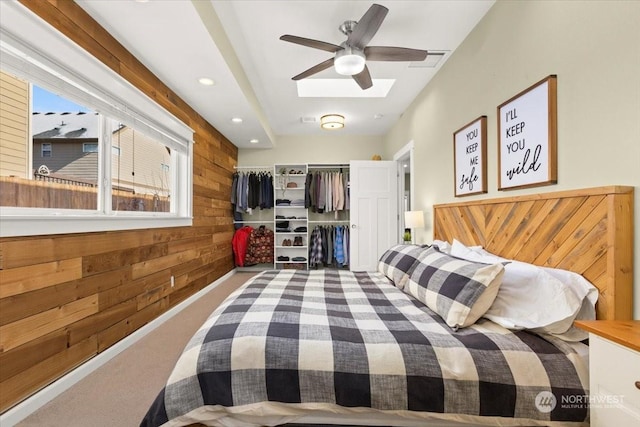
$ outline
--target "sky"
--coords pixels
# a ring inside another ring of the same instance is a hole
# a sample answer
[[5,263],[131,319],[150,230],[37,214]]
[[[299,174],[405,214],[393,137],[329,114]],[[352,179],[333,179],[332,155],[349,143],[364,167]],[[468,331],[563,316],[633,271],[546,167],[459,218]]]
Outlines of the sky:
[[54,94],[34,84],[33,87],[33,112],[87,112],[92,111],[87,108],[74,103],[64,98]]

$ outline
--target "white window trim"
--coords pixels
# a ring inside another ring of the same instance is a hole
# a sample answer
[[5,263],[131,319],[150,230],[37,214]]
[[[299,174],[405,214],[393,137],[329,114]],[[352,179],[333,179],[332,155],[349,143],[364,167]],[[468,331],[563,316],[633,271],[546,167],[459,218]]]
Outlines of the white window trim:
[[[0,1],[0,46],[3,68],[27,78],[35,84],[46,82],[45,87],[57,87],[64,96],[141,131],[175,150],[171,172],[174,185],[172,191],[172,212],[136,212],[111,210],[111,181],[101,174],[100,179],[103,189],[98,201],[98,211],[31,208],[0,207],[0,237],[8,237],[170,227],[192,225],[192,195],[193,130],[187,126],[124,79],[16,1]],[[111,155],[99,154],[99,161],[102,167],[101,172],[109,171]],[[102,147],[98,153],[111,153],[111,140],[103,138]],[[73,64],[73,70],[66,68],[66,64]]]

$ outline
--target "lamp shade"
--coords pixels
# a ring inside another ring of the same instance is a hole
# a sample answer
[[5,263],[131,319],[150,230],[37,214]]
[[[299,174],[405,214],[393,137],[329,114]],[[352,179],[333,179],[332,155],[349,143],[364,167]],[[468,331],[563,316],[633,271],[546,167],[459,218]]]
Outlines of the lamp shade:
[[332,130],[340,129],[344,127],[344,116],[336,114],[329,114],[321,117],[320,121],[321,123],[321,128],[325,129]]
[[356,75],[363,71],[366,62],[366,58],[363,51],[357,49],[349,46],[344,46],[344,48],[336,53],[334,64],[335,71],[339,74],[349,76]]
[[424,211],[407,211],[404,213],[405,223],[405,228],[424,228]]

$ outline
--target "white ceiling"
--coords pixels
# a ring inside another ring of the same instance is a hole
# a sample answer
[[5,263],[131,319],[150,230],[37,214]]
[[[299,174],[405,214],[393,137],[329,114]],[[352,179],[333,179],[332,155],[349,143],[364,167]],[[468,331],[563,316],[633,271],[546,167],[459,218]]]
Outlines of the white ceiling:
[[[301,98],[297,96],[297,86],[291,77],[331,57],[330,53],[278,40],[281,35],[288,34],[339,44],[347,38],[337,29],[344,20],[359,20],[373,2],[365,1],[236,0],[232,1],[208,0],[77,0],[79,4],[168,86],[239,148],[271,148],[278,135],[301,135],[328,134],[318,126],[320,115],[336,113],[346,116],[346,127],[338,132],[345,134],[378,135],[386,133],[493,4],[495,0],[396,0],[376,1],[390,10],[370,46],[396,46],[446,52],[443,60],[434,68],[403,62],[368,62],[375,87],[375,78],[396,80],[386,98]],[[310,77],[320,79],[351,78],[340,76],[331,68]],[[217,84],[207,87],[197,82],[200,77],[211,77]],[[315,118],[315,123],[302,123],[301,117]],[[242,117],[243,124],[231,123],[232,117]],[[248,143],[253,138],[260,140],[258,144]]]

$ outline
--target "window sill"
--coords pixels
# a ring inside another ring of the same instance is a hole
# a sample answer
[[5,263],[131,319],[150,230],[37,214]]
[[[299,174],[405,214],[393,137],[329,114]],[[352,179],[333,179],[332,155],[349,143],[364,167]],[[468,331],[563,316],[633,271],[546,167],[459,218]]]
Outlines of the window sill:
[[150,216],[141,217],[131,216],[110,216],[82,215],[48,216],[43,215],[14,217],[3,215],[0,219],[0,237],[12,237],[46,235],[127,230],[173,227],[192,226],[193,222],[191,217],[161,216],[154,217]]

